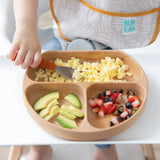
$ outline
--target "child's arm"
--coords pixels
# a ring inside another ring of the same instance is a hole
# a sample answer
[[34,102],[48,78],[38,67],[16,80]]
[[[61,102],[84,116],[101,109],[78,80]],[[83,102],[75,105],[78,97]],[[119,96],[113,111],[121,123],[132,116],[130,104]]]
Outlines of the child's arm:
[[15,65],[21,65],[24,70],[30,66],[33,67],[33,68],[38,66],[41,60],[41,47],[38,36],[37,31],[37,16],[38,0],[14,0],[14,10],[16,22],[16,31],[13,39],[13,43],[9,54],[8,55],[8,56],[11,60],[14,56],[17,50],[19,50],[17,57],[15,61]]

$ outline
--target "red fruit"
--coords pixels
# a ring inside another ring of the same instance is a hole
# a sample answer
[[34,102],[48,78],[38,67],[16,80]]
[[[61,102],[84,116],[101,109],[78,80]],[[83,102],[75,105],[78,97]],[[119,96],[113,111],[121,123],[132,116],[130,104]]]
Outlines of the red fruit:
[[111,90],[107,90],[109,91],[106,91],[106,95],[111,96],[112,95],[112,91]]
[[106,108],[109,104],[112,105],[113,105],[113,102],[107,102],[103,104]]
[[100,106],[100,107],[104,113],[105,116],[107,114],[107,110],[105,106],[103,105]]
[[129,109],[126,108],[123,110],[128,112],[128,114],[130,114],[130,113]]
[[110,98],[118,104],[119,104],[123,102],[122,94],[120,93],[113,93]]
[[95,101],[97,106],[99,107],[103,104],[103,100],[101,99],[96,99]]
[[128,114],[131,114],[132,109],[126,109],[128,112]]
[[96,113],[100,111],[100,108],[96,107],[91,110],[95,113]]
[[105,101],[105,99],[103,95],[101,95],[101,96],[97,98],[100,99],[103,101]]
[[135,100],[135,101],[131,103],[133,108],[139,107],[140,105],[140,101],[139,100]]
[[129,96],[128,101],[129,102],[131,103],[137,100],[139,100],[139,97],[137,96]]
[[[102,115],[101,112],[103,112],[103,116],[104,115],[108,114],[107,113],[106,109],[104,105],[99,106],[100,108],[100,109],[98,113],[99,114],[101,114],[100,117]],[[99,112],[100,112],[101,113],[99,113]]]
[[101,110],[98,112],[99,116],[104,117],[105,114],[104,114],[103,110]]
[[115,101],[118,105],[119,104],[123,102],[122,94],[120,93],[116,99]]
[[114,105],[107,113],[107,114],[111,114],[117,109],[117,105]]
[[97,104],[96,99],[89,99],[88,102],[89,105],[93,108],[97,106]]
[[108,104],[107,107],[105,107],[107,114],[108,112],[113,106],[113,104]]
[[125,118],[129,113],[127,109],[125,109],[124,112],[123,111],[120,115],[121,118],[125,119]]
[[116,100],[120,93],[113,93],[110,98],[114,101],[116,101]]
[[115,125],[119,124],[119,122],[117,118],[117,116],[113,115],[112,115],[111,119],[114,125],[115,123]]

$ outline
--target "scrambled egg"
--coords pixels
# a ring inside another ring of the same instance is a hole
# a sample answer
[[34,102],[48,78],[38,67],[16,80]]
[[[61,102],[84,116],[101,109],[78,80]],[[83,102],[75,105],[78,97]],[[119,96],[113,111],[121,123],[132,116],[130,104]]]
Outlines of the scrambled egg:
[[[58,58],[53,62],[57,65],[62,66],[71,67],[75,69],[75,71],[73,74],[73,81],[76,82],[107,82],[120,81],[124,81],[126,80],[121,80],[126,76],[131,76],[133,75],[129,72],[128,71],[128,67],[121,59],[117,57],[116,59],[110,57],[106,57],[99,62],[88,62],[84,61],[83,63],[80,63],[80,59],[73,57],[72,57],[66,62],[64,62],[60,59]],[[38,81],[43,80],[47,82],[70,82],[72,81],[63,77],[55,71],[44,69],[39,69],[35,74],[35,81]]]

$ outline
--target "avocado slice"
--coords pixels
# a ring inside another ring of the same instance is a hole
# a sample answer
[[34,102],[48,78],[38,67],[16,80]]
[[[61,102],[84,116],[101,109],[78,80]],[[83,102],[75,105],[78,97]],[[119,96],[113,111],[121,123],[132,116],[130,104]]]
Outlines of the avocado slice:
[[56,104],[56,106],[53,106],[50,112],[48,112],[50,113],[43,117],[43,118],[48,121],[53,118],[53,117],[59,113],[59,108]]
[[69,119],[73,120],[77,117],[76,116],[68,112],[67,112],[61,108],[59,112],[60,114],[61,115]]
[[55,99],[53,100],[48,104],[46,108],[50,111],[52,107],[58,104],[59,104],[57,100],[58,99]]
[[57,90],[56,92],[52,92],[44,96],[37,100],[36,104],[35,102],[33,109],[34,107],[34,110],[38,111],[42,109],[47,107],[47,106],[52,100],[60,98],[59,97],[59,93]]
[[52,113],[54,111],[51,111],[55,109],[53,108],[58,108],[56,107],[60,108],[56,105],[52,106],[50,106],[46,108],[41,110],[39,113],[39,114],[42,118],[49,114],[50,114],[50,111]]
[[64,112],[65,111],[76,116],[76,117],[83,118],[84,117],[84,113],[74,107],[73,107],[69,105],[63,104],[61,108],[61,110],[62,108]]
[[39,112],[39,116],[43,118],[44,117],[49,114],[49,110],[47,109],[48,108],[44,109]]
[[80,109],[82,108],[82,105],[80,99],[73,93],[70,94],[64,97],[64,99],[74,106]]
[[56,119],[60,125],[64,127],[64,128],[68,128],[73,129],[78,128],[77,125],[74,120],[71,120],[61,115],[56,118]]

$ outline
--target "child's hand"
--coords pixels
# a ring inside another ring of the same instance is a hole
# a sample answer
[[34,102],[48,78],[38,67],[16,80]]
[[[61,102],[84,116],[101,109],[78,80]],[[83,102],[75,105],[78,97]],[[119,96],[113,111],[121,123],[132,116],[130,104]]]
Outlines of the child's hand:
[[41,47],[37,33],[37,32],[35,29],[27,27],[23,27],[16,30],[13,41],[13,44],[9,53],[7,56],[9,59],[10,57],[11,61],[18,50],[18,54],[15,60],[15,65],[22,65],[20,66],[24,69],[27,69],[29,66],[33,68],[36,68],[39,64],[41,61]]

